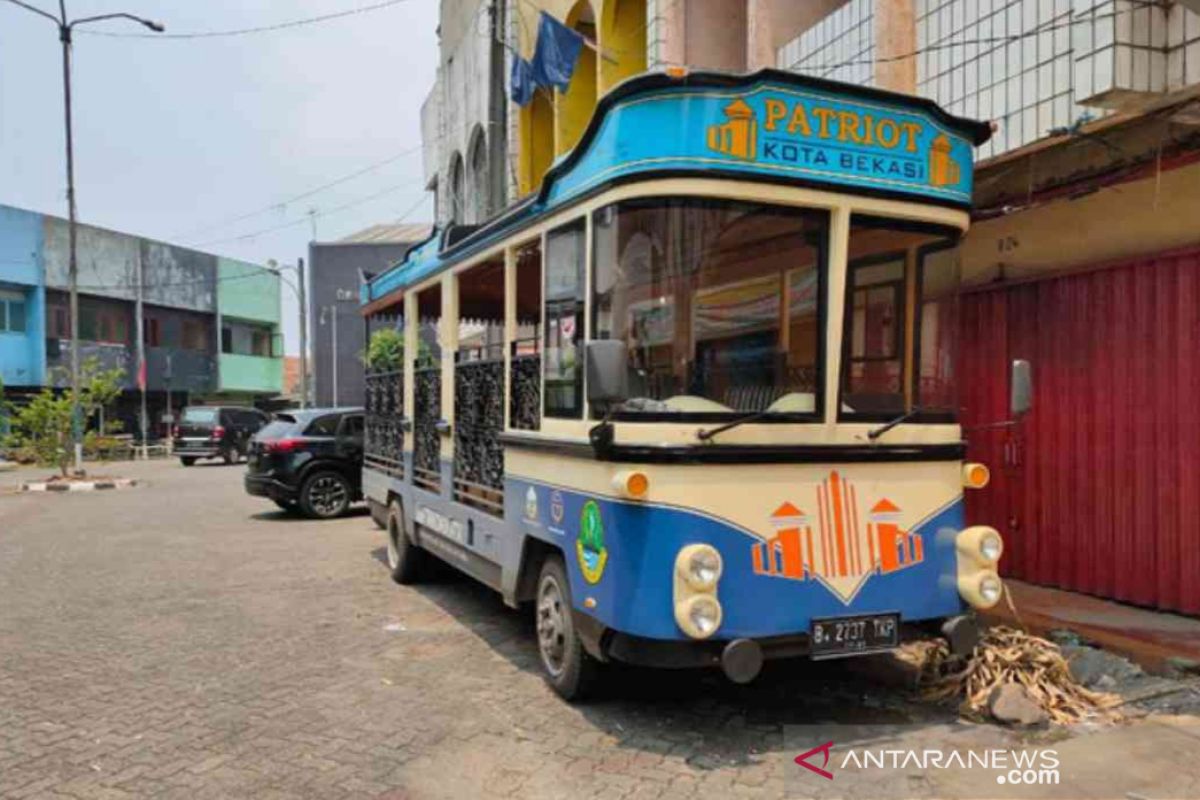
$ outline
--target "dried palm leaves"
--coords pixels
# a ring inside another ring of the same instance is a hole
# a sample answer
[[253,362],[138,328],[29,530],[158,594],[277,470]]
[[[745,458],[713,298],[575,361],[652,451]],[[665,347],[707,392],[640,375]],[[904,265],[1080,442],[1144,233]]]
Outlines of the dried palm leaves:
[[1058,646],[1048,640],[1008,627],[993,627],[986,632],[968,659],[952,656],[944,641],[926,647],[922,666],[920,683],[927,698],[940,701],[962,696],[961,709],[965,715],[981,717],[989,711],[989,700],[998,688],[1011,683],[1022,687],[1029,698],[1043,709],[1051,721],[1057,724],[1069,724],[1092,718],[1115,720],[1121,715],[1114,709],[1122,702],[1120,696],[1089,690],[1076,682]]

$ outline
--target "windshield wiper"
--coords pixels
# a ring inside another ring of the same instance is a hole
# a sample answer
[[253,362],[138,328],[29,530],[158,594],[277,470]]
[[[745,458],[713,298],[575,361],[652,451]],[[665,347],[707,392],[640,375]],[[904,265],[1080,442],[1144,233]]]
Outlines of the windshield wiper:
[[925,411],[922,407],[914,406],[912,409],[889,421],[879,427],[872,430],[867,433],[868,439],[873,442],[886,433],[900,424]]
[[745,415],[720,426],[706,430],[702,429],[697,432],[697,438],[703,441],[707,441],[721,433],[742,425],[751,422],[775,412],[769,409]]

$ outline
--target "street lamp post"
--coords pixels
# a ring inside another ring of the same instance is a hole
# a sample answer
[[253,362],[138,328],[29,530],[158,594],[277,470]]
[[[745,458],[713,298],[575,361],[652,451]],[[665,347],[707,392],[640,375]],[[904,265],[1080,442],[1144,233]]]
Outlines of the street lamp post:
[[64,0],[59,0],[59,17],[19,0],[7,0],[11,3],[52,21],[58,28],[62,51],[64,95],[67,195],[69,225],[68,232],[69,309],[71,336],[71,350],[72,440],[76,474],[82,473],[82,417],[79,401],[80,391],[78,277],[76,252],[77,232],[74,180],[71,85],[71,50],[73,30],[76,26],[114,19],[127,19],[138,23],[158,33],[166,30],[162,24],[127,13],[112,13],[68,20]]

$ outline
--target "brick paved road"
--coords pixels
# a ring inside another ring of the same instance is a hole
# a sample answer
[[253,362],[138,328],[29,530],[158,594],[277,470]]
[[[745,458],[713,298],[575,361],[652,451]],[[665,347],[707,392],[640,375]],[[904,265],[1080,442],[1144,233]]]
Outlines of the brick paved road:
[[124,466],[123,472],[150,482],[135,490],[56,496],[0,496],[0,797],[476,797],[607,797],[782,796],[793,750],[783,740],[783,725],[819,721],[937,721],[941,712],[915,707],[871,682],[802,663],[775,668],[752,687],[735,687],[714,676],[623,672],[602,701],[574,709],[553,696],[539,678],[531,624],[486,590],[452,576],[414,589],[397,587],[387,577],[380,533],[363,514],[334,522],[299,521],[241,493],[241,468],[199,466],[186,470],[172,462]]

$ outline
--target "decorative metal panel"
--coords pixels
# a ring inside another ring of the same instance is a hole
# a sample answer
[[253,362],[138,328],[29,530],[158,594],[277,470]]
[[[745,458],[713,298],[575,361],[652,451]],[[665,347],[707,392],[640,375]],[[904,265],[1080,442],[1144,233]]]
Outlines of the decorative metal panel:
[[[1003,572],[1028,581],[1191,614],[1200,613],[1200,531],[1195,522],[1200,511],[1200,420],[1192,407],[1200,393],[1200,365],[1195,344],[1200,338],[1200,249],[1123,262],[1108,268],[965,296],[962,373],[969,455],[992,466],[993,482],[984,490],[967,493],[968,520],[996,526],[1007,538]],[[971,430],[970,426],[1002,420],[1007,416],[1008,364],[1015,357],[1032,363],[1035,387],[1034,408],[1020,424],[1009,429]]]
[[512,428],[526,430],[540,430],[541,406],[541,358],[539,354],[512,356],[511,362],[510,401],[510,423]]
[[366,374],[365,379],[365,443],[364,464],[396,477],[404,477],[403,450],[404,433],[402,425],[403,418],[404,372],[400,371]]
[[503,488],[504,468],[503,451],[498,438],[504,426],[504,388],[503,359],[494,358],[456,364],[455,384],[454,465],[455,498],[497,515],[503,515]]
[[440,491],[440,434],[436,426],[441,418],[441,369],[439,365],[417,368],[414,373],[413,456],[413,482],[433,491]]

